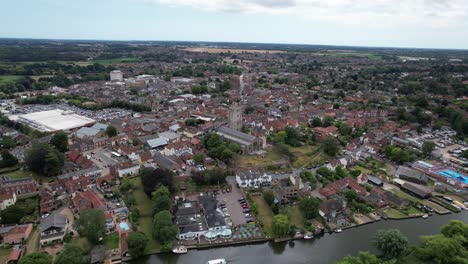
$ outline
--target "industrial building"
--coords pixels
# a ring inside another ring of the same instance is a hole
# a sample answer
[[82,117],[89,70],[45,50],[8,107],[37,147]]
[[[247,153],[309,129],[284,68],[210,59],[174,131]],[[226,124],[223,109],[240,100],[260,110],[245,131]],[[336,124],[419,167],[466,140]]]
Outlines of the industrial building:
[[20,115],[17,117],[17,121],[27,125],[32,128],[42,132],[54,132],[62,130],[70,130],[86,126],[94,125],[95,121],[93,119],[76,114],[72,111],[65,111],[56,109],[54,110],[44,111]]

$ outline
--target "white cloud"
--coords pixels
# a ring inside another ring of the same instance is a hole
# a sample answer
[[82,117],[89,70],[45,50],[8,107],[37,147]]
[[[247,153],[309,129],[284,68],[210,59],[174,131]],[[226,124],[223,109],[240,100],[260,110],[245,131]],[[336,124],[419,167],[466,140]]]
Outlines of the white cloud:
[[376,27],[387,27],[395,25],[414,25],[432,28],[463,27],[468,23],[468,0],[142,0],[147,2],[151,2],[175,7],[182,6],[211,11],[238,12],[252,14],[265,14],[298,16],[313,21],[326,21],[341,24],[363,24]]

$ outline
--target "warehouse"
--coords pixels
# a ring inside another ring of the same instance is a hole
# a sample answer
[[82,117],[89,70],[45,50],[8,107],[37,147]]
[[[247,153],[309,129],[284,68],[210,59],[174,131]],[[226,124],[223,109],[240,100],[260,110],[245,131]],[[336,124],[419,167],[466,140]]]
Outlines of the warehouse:
[[62,130],[70,130],[78,128],[85,126],[93,125],[95,122],[95,120],[76,114],[72,111],[65,111],[57,109],[32,113],[31,113],[18,116],[17,121],[27,125],[39,131],[44,132],[54,132]]

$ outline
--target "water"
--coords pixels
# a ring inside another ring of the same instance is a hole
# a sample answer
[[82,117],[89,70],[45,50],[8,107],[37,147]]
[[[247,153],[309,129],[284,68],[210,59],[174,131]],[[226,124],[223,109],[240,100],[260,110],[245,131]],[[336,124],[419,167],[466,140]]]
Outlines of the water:
[[329,263],[333,263],[338,260],[347,255],[354,255],[360,251],[367,250],[373,251],[372,244],[372,238],[376,231],[380,229],[391,228],[396,228],[401,230],[408,238],[413,243],[419,242],[419,236],[439,233],[440,227],[452,219],[461,220],[468,224],[468,211],[464,211],[460,213],[440,216],[436,215],[426,219],[386,220],[346,230],[338,234],[327,234],[320,238],[306,241],[295,241],[294,246],[287,243],[277,243],[267,242],[256,244],[197,250],[191,250],[186,254],[182,255],[164,254],[153,255],[134,262],[136,263],[159,264],[171,264],[175,263],[186,264],[203,264],[212,259],[222,258],[226,258],[229,264],[233,263],[246,264],[252,263],[257,264],[281,264],[285,263],[292,264],[312,263],[316,264]]

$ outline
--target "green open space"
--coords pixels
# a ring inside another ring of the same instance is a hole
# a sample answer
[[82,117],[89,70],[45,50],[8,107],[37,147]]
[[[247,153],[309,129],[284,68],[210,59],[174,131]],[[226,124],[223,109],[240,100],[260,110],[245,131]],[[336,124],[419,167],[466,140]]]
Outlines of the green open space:
[[273,213],[271,209],[268,205],[264,200],[262,196],[252,196],[252,199],[255,203],[258,209],[258,213],[256,216],[258,220],[262,225],[264,232],[270,236],[271,237],[272,235],[271,230],[271,226],[273,215]]
[[3,83],[9,82],[13,82],[23,77],[24,76],[14,75],[0,75],[0,84]]
[[84,237],[80,237],[76,236],[77,237],[73,237],[70,241],[70,245],[71,244],[78,247],[83,251],[81,252],[87,253],[91,251],[92,247],[91,243],[85,238]]
[[296,156],[296,160],[293,163],[293,167],[298,168],[300,168],[310,166],[314,166],[318,164],[322,163],[328,160],[329,158],[322,150],[320,146],[314,145],[303,145],[305,146],[298,147],[294,147],[290,148],[291,152]]
[[400,211],[396,209],[392,208],[388,208],[384,210],[383,211],[383,212],[387,218],[394,219],[399,219],[406,218],[407,216],[407,215]]
[[244,168],[252,167],[267,166],[272,164],[276,161],[278,161],[282,160],[282,158],[280,154],[276,152],[271,148],[270,148],[268,149],[267,149],[265,154],[261,156],[259,155],[242,155],[238,157],[238,163],[239,167],[246,167]]
[[140,216],[136,224],[137,230],[145,234],[149,240],[147,247],[147,251],[155,251],[160,249],[160,244],[154,239],[152,235],[153,227],[153,217],[152,213],[153,209],[152,202],[146,195],[143,190],[143,188],[140,177],[136,177],[131,179],[130,178],[130,182],[138,187],[134,190],[133,190],[132,194],[136,201],[136,206],[140,212]]
[[304,229],[304,218],[298,206],[296,205],[292,206],[288,206],[287,208],[287,211],[290,222],[290,224],[296,226],[297,228]]
[[103,242],[104,246],[108,249],[114,249],[119,247],[119,236],[118,232],[115,232],[108,234],[104,237]]

